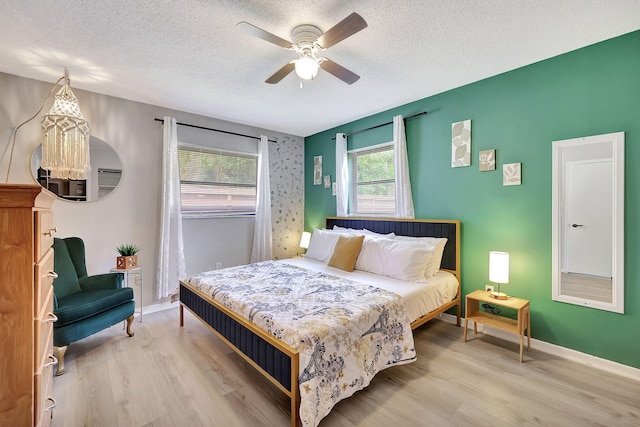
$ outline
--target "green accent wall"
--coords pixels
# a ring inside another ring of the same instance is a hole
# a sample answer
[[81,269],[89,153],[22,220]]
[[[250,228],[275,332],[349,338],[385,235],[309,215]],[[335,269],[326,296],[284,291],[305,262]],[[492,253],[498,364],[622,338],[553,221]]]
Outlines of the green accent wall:
[[[488,284],[488,256],[492,249],[511,253],[510,283],[502,287],[507,293],[531,300],[532,335],[537,339],[631,366],[640,368],[640,309],[638,227],[640,174],[635,164],[640,158],[640,31],[631,33],[440,94],[426,98],[310,136],[305,139],[305,231],[324,226],[324,216],[335,215],[335,198],[329,189],[313,185],[313,156],[323,155],[323,175],[330,174],[335,181],[335,143],[332,139],[338,131],[347,133],[391,121],[394,115],[401,114],[406,117],[426,110],[429,114],[406,121],[407,146],[416,218],[459,219],[462,224],[462,295]],[[625,213],[625,315],[552,301],[551,270],[551,223],[552,141],[615,132],[624,131],[626,148]],[[472,119],[472,163],[471,167],[451,168],[451,124],[466,119]],[[392,140],[392,125],[348,138],[349,149]],[[502,186],[502,164],[522,162],[522,186]],[[496,171],[479,172],[478,152],[486,149],[496,149]]]

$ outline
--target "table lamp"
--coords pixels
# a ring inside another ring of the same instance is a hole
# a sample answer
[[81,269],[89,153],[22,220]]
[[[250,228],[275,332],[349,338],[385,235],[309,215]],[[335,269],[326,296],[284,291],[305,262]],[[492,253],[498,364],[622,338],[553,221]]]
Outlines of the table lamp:
[[489,280],[498,284],[498,292],[493,291],[489,295],[495,299],[504,300],[508,298],[507,294],[500,292],[500,285],[505,284],[509,282],[509,253],[496,251],[490,251]]
[[310,248],[309,247],[311,236],[311,234],[312,233],[304,231],[306,232],[303,232],[301,238],[299,247],[306,249]]

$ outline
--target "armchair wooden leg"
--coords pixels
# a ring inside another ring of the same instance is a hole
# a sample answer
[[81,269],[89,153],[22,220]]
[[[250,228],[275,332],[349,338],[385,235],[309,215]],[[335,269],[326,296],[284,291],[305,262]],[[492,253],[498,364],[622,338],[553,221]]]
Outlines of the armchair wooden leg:
[[58,366],[56,371],[55,376],[59,376],[63,374],[64,374],[65,370],[64,365],[64,357],[66,352],[68,348],[68,346],[58,347],[54,346],[54,355],[58,361]]
[[134,316],[132,315],[126,319],[127,322],[126,331],[129,337],[130,337],[134,336],[134,332],[131,329],[132,324],[134,320]]

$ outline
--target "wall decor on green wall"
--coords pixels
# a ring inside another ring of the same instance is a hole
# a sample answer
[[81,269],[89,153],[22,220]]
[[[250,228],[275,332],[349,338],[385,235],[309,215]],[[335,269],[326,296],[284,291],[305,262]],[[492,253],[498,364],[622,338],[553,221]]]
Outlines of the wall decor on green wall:
[[314,157],[314,180],[313,184],[316,185],[321,185],[322,181],[322,156],[320,155]]
[[471,120],[466,120],[452,124],[452,154],[451,165],[453,168],[458,167],[465,167],[471,165]]
[[508,186],[521,185],[521,163],[512,163],[508,164],[503,164],[503,186]]
[[325,175],[324,178],[323,183],[324,181],[324,188],[328,189],[329,188],[331,187],[331,176],[329,175]]
[[496,169],[495,149],[491,149],[487,150],[483,150],[479,152],[479,171],[491,171]]

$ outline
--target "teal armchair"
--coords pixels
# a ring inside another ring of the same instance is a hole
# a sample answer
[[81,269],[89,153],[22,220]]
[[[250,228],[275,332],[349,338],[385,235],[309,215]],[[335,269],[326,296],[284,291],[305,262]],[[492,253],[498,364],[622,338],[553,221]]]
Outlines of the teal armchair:
[[57,375],[64,374],[64,357],[68,344],[87,337],[124,320],[127,320],[127,335],[134,336],[131,327],[134,317],[135,303],[133,289],[122,286],[123,275],[116,273],[102,274],[91,276],[87,275],[85,259],[85,248],[83,240],[77,237],[61,239],[54,238],[54,270],[58,276],[54,281],[54,313],[58,319],[54,324],[53,333],[54,351],[58,361]]

